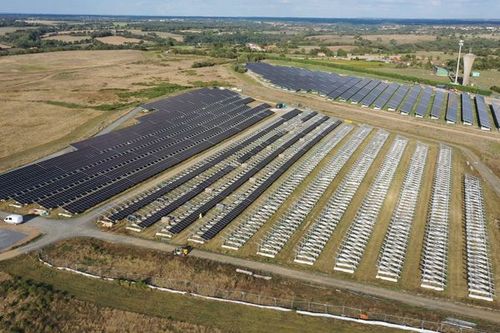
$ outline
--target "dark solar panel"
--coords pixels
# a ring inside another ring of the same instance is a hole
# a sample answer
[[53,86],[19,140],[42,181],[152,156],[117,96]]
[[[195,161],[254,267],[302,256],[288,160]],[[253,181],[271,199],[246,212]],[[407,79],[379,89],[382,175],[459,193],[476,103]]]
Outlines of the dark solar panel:
[[423,118],[426,114],[428,109],[429,109],[430,102],[432,95],[433,91],[431,87],[426,87],[423,91],[419,101],[415,112],[415,116]]
[[488,114],[488,108],[487,104],[486,104],[483,96],[477,95],[475,96],[477,110],[479,125],[481,129],[490,130],[491,128],[490,122]]
[[326,135],[338,126],[341,122],[337,122],[323,131],[323,132],[312,140],[304,147],[298,151],[288,160],[286,164],[279,168],[272,174],[245,199],[241,202],[200,236],[205,240],[209,240],[214,237],[238,216],[256,200],[261,195],[292,165],[304,154],[308,151]]
[[300,132],[295,134],[293,137],[279,147],[265,158],[255,165],[256,166],[246,172],[239,178],[228,186],[217,196],[211,199],[200,207],[192,212],[187,216],[173,226],[169,228],[169,232],[176,234],[181,232],[192,224],[197,219],[200,214],[204,214],[214,207],[225,198],[237,189],[253,176],[287,149],[328,119],[328,117],[323,117]]
[[496,125],[497,129],[500,129],[500,103],[494,103],[491,105],[492,115]]
[[383,93],[377,98],[373,104],[375,109],[380,109],[384,108],[387,103],[398,89],[400,85],[396,83],[391,83]]
[[397,91],[396,91],[387,104],[387,108],[391,111],[395,111],[399,106],[410,89],[409,86],[403,85],[401,85]]
[[339,96],[339,100],[343,101],[347,101],[348,100],[364,87],[370,83],[372,81],[369,79],[362,79],[354,85],[348,89]]
[[350,98],[351,102],[351,103],[356,104],[358,103],[372,91],[381,82],[378,80],[372,80],[372,81],[362,88],[354,95]]
[[464,124],[469,125],[473,125],[473,108],[472,101],[470,97],[467,93],[462,93],[461,96],[462,104],[461,102],[462,110],[462,120]]
[[410,114],[415,106],[418,97],[421,91],[422,90],[420,86],[413,86],[410,90],[407,96],[400,109],[400,112],[407,115]]
[[387,83],[381,82],[367,95],[361,100],[361,102],[362,106],[367,107],[374,103],[377,98],[387,89],[389,85]]
[[456,123],[456,120],[458,108],[458,97],[456,93],[450,92],[448,95],[448,99],[446,115],[445,118],[448,123]]
[[444,102],[447,100],[445,92],[438,90],[436,92],[431,111],[431,118],[434,119],[439,119],[441,116],[443,108],[443,105],[447,103]]
[[269,105],[263,104],[252,109],[246,105],[253,98],[244,98],[232,91],[206,88],[188,92],[184,94],[147,104],[143,107],[157,111],[140,118],[139,124],[73,144],[79,150],[1,175],[0,198],[11,198],[25,204],[35,202],[47,208],[54,208],[62,206],[70,212],[79,213],[144,180],[224,140],[270,115]]

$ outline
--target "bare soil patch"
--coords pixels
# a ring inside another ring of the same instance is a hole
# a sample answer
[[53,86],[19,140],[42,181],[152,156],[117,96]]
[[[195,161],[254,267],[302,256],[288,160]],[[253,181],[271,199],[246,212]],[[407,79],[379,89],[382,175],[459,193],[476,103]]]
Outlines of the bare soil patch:
[[98,40],[104,43],[114,45],[134,44],[138,44],[143,40],[135,38],[130,38],[119,36],[105,36],[107,37],[103,37],[95,38]]

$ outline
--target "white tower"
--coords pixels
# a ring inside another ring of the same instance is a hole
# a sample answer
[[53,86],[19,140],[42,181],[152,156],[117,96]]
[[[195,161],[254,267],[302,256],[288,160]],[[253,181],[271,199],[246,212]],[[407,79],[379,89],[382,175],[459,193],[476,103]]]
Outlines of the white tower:
[[459,69],[461,54],[461,49],[464,44],[464,42],[465,41],[461,40],[459,42],[459,52],[457,61],[457,65],[455,79],[455,84],[458,84],[458,79]]
[[462,83],[464,86],[469,84],[469,81],[472,68],[473,64],[474,61],[476,56],[469,51],[469,53],[464,55],[463,57],[464,63],[464,70],[463,81]]

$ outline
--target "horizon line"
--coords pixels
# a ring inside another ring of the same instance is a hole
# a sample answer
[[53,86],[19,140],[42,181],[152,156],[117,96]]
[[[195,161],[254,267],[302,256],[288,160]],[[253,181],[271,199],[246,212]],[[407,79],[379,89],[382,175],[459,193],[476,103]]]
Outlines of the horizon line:
[[408,17],[404,18],[390,17],[324,17],[302,16],[233,16],[223,15],[219,16],[209,15],[162,15],[140,14],[86,14],[80,13],[76,14],[62,13],[42,13],[12,12],[0,12],[0,15],[28,15],[59,16],[89,16],[122,17],[140,17],[163,18],[227,18],[250,19],[257,19],[261,18],[270,19],[301,19],[344,20],[412,20],[435,21],[439,20],[460,21],[498,21],[500,24],[500,18],[448,18],[444,17],[440,18],[428,18]]

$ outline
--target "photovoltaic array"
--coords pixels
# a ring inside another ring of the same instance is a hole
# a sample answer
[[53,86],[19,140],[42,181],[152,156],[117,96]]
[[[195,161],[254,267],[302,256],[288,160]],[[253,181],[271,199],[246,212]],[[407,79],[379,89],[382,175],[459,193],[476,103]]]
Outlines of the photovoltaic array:
[[[411,85],[386,82],[376,79],[352,77],[294,67],[278,66],[265,63],[248,63],[247,68],[272,85],[290,91],[303,91],[315,93],[332,100],[337,100],[354,104],[359,104],[363,107],[372,107],[376,110],[385,109],[391,111],[397,111],[405,115],[414,115],[419,118],[428,117],[432,119],[440,119],[444,116],[447,123],[454,124],[461,120],[464,125],[474,125],[474,114],[477,113],[479,122],[478,126],[483,130],[491,130],[490,116],[496,119],[495,105],[490,106],[485,103],[484,96],[475,96],[476,104],[466,92],[460,94],[441,89],[435,89],[429,86]],[[495,121],[496,128],[500,130],[500,125]]]
[[211,147],[249,127],[272,114],[268,105],[262,104],[252,108],[247,105],[254,99],[244,98],[233,91],[205,88],[144,105],[143,108],[156,111],[141,117],[138,124],[103,135],[72,144],[76,150],[72,152],[37,163],[0,175],[0,199],[8,199],[23,204],[36,203],[48,209],[60,207],[71,213],[80,213],[169,168]]

